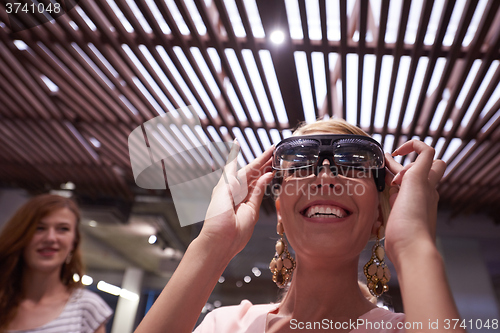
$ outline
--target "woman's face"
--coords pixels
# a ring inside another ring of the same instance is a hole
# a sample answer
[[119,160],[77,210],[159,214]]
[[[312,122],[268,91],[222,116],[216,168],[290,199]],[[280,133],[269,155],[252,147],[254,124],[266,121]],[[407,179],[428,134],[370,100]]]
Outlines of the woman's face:
[[313,174],[307,177],[296,177],[292,175],[284,177],[280,194],[277,200],[278,220],[282,222],[288,239],[298,256],[302,255],[327,257],[356,258],[366,245],[379,215],[379,196],[372,173],[354,175],[340,172],[336,177],[328,167],[329,162],[325,160],[318,176]]
[[77,223],[75,214],[69,208],[63,208],[53,212],[40,220],[37,226],[36,232],[28,245],[24,251],[24,255],[25,265],[30,269],[42,272],[48,272],[60,269],[68,256],[73,251],[76,234]]

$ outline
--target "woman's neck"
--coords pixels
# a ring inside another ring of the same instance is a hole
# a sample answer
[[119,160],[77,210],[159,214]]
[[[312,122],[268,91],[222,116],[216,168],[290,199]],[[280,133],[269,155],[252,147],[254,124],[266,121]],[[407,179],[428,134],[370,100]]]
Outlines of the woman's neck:
[[60,270],[56,270],[48,272],[42,272],[29,269],[25,269],[23,276],[23,285],[24,299],[28,299],[36,303],[37,303],[45,299],[59,298],[61,295],[65,295],[69,293],[67,288],[60,279]]
[[324,258],[320,260],[312,260],[303,257],[304,261],[297,258],[297,265],[289,291],[280,306],[279,313],[284,316],[290,316],[300,321],[320,321],[324,319],[333,320],[344,320],[355,319],[372,309],[376,307],[365,298],[359,289],[358,276],[357,258],[347,261],[341,262]]

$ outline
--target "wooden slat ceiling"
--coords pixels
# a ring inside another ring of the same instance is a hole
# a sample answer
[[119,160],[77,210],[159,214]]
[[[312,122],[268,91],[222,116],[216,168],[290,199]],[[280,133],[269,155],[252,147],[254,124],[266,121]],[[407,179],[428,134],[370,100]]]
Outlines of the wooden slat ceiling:
[[[0,185],[24,187],[33,192],[43,192],[70,181],[76,185],[75,193],[87,196],[119,198],[131,201],[141,191],[135,186],[128,153],[127,139],[132,130],[158,115],[191,105],[201,123],[200,134],[184,133],[190,143],[204,137],[212,141],[232,141],[236,136],[243,148],[240,164],[247,163],[269,146],[287,136],[300,121],[310,122],[317,118],[338,117],[360,126],[382,142],[388,152],[409,138],[419,138],[436,148],[437,155],[450,165],[439,189],[442,204],[453,208],[456,213],[485,212],[498,219],[500,215],[500,87],[500,2],[493,0],[433,1],[335,0],[184,0],[100,0],[64,1],[63,14],[33,12],[33,7],[8,14],[12,0],[0,3]],[[168,144],[184,146],[186,140],[172,132],[172,138],[162,137]],[[276,45],[269,39],[275,30],[283,31],[285,42]],[[50,0],[27,1],[27,5],[49,6]],[[165,195],[164,191],[151,191],[150,194]],[[400,159],[407,164],[415,157]]]

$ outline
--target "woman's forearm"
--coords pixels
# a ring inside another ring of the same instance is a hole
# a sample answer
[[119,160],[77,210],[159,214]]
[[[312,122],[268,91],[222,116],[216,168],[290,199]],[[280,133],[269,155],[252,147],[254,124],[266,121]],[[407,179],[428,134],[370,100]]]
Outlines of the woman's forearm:
[[453,319],[459,319],[459,314],[455,304],[447,281],[444,264],[442,257],[433,243],[423,244],[413,251],[407,251],[408,255],[403,255],[399,257],[396,266],[406,317],[406,322],[415,327],[405,330],[409,333],[416,332],[458,332],[462,333],[466,332],[456,324],[456,328]]
[[174,332],[178,333],[191,332],[200,314],[219,278],[232,257],[225,251],[217,246],[219,244],[209,244],[206,240],[199,237],[192,242],[185,253],[182,260],[166,286],[152,307],[134,333],[155,333]]

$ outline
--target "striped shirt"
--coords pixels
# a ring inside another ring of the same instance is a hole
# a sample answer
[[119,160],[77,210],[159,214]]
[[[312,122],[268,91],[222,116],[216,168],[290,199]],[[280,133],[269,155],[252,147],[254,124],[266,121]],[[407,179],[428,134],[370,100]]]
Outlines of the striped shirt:
[[7,333],[29,333],[33,332],[40,333],[92,333],[109,319],[113,312],[109,306],[96,294],[86,289],[77,289],[71,295],[61,314],[57,318],[46,324],[40,327],[28,330],[19,330],[7,331]]

